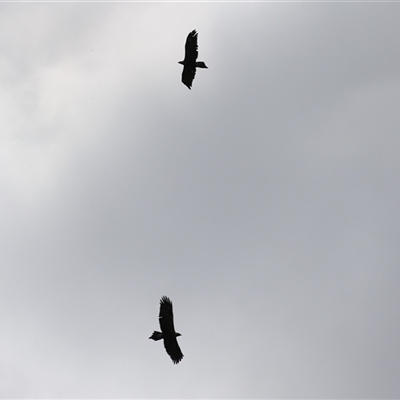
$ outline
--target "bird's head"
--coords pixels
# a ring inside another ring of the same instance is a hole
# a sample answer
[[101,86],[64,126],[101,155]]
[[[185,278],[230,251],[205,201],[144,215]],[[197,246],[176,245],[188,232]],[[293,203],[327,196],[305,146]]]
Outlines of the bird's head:
[[181,336],[183,336],[179,333],[175,333],[176,337]]
[[179,61],[178,63],[184,65],[184,62],[183,61]]

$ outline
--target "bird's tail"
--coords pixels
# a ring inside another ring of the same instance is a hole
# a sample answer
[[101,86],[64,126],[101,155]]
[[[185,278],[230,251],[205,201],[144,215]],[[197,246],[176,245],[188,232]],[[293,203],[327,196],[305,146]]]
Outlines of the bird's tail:
[[148,338],[151,339],[152,339],[156,341],[162,339],[163,337],[162,333],[157,331],[154,331],[152,335]]
[[200,61],[199,61],[197,62],[196,63],[196,67],[201,68],[208,68],[204,62]]

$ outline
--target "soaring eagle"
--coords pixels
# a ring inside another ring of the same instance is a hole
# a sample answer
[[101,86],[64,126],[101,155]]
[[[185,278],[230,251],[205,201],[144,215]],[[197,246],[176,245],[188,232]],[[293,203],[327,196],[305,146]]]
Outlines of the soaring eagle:
[[159,321],[161,330],[163,332],[154,331],[152,335],[149,339],[158,340],[163,339],[166,351],[171,358],[174,364],[178,363],[183,359],[183,355],[179,346],[176,338],[182,334],[175,332],[173,320],[173,313],[172,304],[171,300],[167,296],[163,296],[160,301]]
[[196,61],[198,56],[198,46],[197,44],[198,34],[196,30],[194,30],[188,34],[185,46],[185,57],[183,61],[177,62],[184,66],[182,74],[182,81],[190,90],[196,73],[196,68],[208,68],[203,61]]

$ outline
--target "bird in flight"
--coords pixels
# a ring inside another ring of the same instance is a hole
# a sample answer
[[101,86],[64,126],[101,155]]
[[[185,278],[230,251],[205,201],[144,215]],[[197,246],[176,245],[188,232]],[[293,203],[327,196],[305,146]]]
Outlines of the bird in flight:
[[182,81],[190,90],[196,73],[196,68],[208,68],[204,62],[200,61],[196,61],[198,56],[198,47],[197,42],[198,38],[198,34],[196,30],[194,30],[188,34],[185,46],[185,57],[183,61],[177,62],[184,66],[182,74]]
[[175,332],[173,318],[173,311],[172,304],[171,300],[167,297],[163,296],[160,301],[159,321],[161,332],[155,331],[153,333],[149,338],[155,340],[155,341],[163,339],[165,349],[168,354],[172,360],[174,364],[178,363],[183,359],[183,355],[179,346],[176,338],[182,334]]

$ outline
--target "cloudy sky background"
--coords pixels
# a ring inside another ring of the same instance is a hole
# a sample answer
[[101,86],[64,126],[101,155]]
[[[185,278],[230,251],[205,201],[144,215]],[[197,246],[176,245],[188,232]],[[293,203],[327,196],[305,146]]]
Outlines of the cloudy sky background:
[[[130,3],[82,4],[4,3],[0,5],[0,321],[0,397],[258,398],[395,398],[400,396],[400,296],[399,292],[400,232],[400,111],[400,3],[256,3],[248,4]],[[172,298],[184,360],[174,366],[161,345],[147,339],[158,326],[158,301],[163,294]],[[198,71],[191,92],[180,81],[185,36],[193,29],[199,30],[199,53],[210,69]]]

